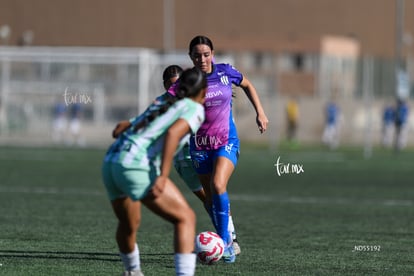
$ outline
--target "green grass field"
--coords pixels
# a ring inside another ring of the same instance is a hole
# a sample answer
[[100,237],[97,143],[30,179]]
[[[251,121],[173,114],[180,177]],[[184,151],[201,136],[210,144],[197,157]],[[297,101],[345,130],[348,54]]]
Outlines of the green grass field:
[[[349,148],[330,151],[320,148],[300,148],[293,150],[282,148],[272,150],[265,147],[244,145],[238,166],[229,185],[232,211],[242,251],[235,264],[220,263],[213,266],[197,265],[196,275],[414,275],[414,192],[413,169],[414,152],[408,150],[399,154],[375,148],[371,159],[364,159],[362,149]],[[117,251],[114,235],[116,222],[101,183],[100,168],[104,150],[92,149],[65,149],[9,148],[1,147],[0,155],[0,275],[120,275],[123,269]],[[154,215],[144,208],[142,226],[138,234],[143,272],[147,275],[174,275],[172,244],[172,226]],[[197,213],[197,231],[214,230],[201,204],[173,173],[173,177]],[[281,163],[301,166],[305,172],[278,175],[275,165],[278,158]]]

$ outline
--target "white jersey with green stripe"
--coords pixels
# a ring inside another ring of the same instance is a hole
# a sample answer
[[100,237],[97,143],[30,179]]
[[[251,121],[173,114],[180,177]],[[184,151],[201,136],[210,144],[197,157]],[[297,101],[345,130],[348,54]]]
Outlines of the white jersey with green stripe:
[[[136,122],[132,122],[132,126],[121,135],[110,147],[105,157],[105,162],[120,163],[125,167],[132,168],[150,169],[155,167],[158,171],[161,161],[161,156],[166,134],[169,127],[179,119],[184,119],[189,125],[192,133],[196,133],[205,118],[204,107],[200,104],[188,98],[185,98],[173,104],[164,114],[160,115],[147,125],[136,132],[133,130],[135,126]],[[180,150],[189,139],[190,132],[181,139],[178,147],[176,153]]]

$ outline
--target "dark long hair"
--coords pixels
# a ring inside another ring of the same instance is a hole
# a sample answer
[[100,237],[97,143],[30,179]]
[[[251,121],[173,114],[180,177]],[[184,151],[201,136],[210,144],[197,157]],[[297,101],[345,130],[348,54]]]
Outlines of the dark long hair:
[[193,97],[198,95],[201,91],[207,87],[207,81],[204,73],[198,68],[194,67],[186,70],[181,74],[175,96],[165,92],[165,102],[161,105],[155,106],[150,106],[147,110],[147,114],[143,125],[138,125],[133,128],[135,132],[142,127],[146,126],[155,119],[159,116],[163,114],[177,101],[183,98],[188,97]]
[[186,70],[182,73],[176,92],[176,98],[192,97],[197,96],[199,92],[207,87],[207,82],[205,74],[199,69],[195,67]]
[[189,45],[189,52],[190,56],[193,49],[195,46],[200,44],[209,46],[212,52],[214,50],[212,41],[207,37],[205,36],[200,35],[195,37],[191,40],[191,41]]
[[163,79],[163,83],[165,88],[168,89],[167,85],[171,85],[171,83],[169,83],[171,78],[175,77],[179,77],[183,71],[183,70],[180,66],[176,65],[169,65],[163,72],[163,76],[162,74]]

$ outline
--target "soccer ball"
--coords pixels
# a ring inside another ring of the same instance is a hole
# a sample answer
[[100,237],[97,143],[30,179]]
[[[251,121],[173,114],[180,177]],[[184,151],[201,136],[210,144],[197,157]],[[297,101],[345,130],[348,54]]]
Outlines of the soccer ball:
[[209,231],[205,231],[197,234],[195,245],[195,249],[198,261],[203,264],[211,265],[219,261],[223,254],[224,250],[224,243],[220,236],[213,232]]

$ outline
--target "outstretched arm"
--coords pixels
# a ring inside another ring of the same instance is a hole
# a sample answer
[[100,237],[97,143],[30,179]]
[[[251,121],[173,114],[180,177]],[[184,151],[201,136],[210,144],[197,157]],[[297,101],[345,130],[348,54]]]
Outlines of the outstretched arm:
[[[155,99],[152,104],[148,106],[146,110],[140,115],[134,118],[134,131],[136,132],[141,128],[146,125],[147,120],[157,116],[161,113],[163,113],[168,106],[175,102],[175,97],[170,94],[166,92],[160,96]],[[119,122],[115,128],[112,133],[113,138],[117,138],[121,133],[128,129],[131,125],[131,120],[127,121],[123,121]]]
[[254,86],[252,84],[248,79],[244,77],[240,85],[240,86],[244,91],[252,104],[255,110],[257,115],[256,118],[256,122],[258,126],[260,132],[262,133],[266,131],[268,122],[269,122],[267,117],[262,106],[256,90]]

